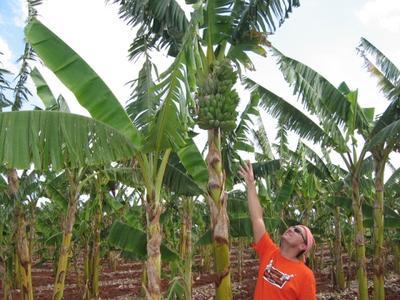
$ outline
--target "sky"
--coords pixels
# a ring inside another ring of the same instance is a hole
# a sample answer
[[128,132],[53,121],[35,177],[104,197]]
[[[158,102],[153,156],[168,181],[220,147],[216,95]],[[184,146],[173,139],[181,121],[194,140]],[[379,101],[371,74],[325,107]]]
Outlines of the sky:
[[[375,107],[377,113],[383,112],[388,103],[380,93],[376,85],[376,80],[369,75],[363,67],[362,59],[357,55],[356,49],[361,37],[366,37],[400,68],[400,0],[301,0],[301,6],[295,9],[288,20],[269,39],[275,47],[285,54],[308,65],[337,86],[344,80],[351,88],[359,90],[359,102],[362,107]],[[129,81],[135,78],[140,68],[140,63],[129,62],[127,58],[127,50],[136,32],[118,18],[118,7],[103,0],[43,0],[43,4],[38,7],[39,19],[85,59],[109,86],[117,97],[124,105],[129,96]],[[17,58],[23,53],[23,28],[26,17],[25,0],[0,0],[0,50],[3,54],[0,59],[4,67],[14,72],[18,70]],[[256,71],[247,75],[284,98],[294,100],[290,89],[277,68],[273,57],[262,58],[253,55]],[[48,71],[42,67],[40,69],[56,96],[61,93],[67,100],[73,113],[88,114],[75,100],[73,95]],[[153,60],[161,68],[168,65],[171,60],[163,54],[153,56]],[[264,121],[265,128],[273,128],[276,124],[267,116]],[[243,93],[243,98],[249,96]]]

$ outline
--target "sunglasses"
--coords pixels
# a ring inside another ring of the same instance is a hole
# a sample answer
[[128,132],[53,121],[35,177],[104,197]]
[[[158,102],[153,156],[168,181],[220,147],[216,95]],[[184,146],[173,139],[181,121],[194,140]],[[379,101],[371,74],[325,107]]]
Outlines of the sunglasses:
[[294,232],[295,232],[301,236],[305,244],[306,246],[307,244],[307,240],[303,234],[300,228],[296,226],[293,227]]

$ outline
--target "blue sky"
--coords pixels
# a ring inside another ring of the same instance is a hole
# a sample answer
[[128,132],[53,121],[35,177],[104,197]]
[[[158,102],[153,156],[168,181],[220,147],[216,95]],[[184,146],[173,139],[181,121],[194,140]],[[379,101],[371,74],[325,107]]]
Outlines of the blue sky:
[[23,15],[19,1],[2,0],[0,3],[0,52],[2,52],[5,57],[6,61],[1,57],[1,62],[9,67],[11,66],[15,71],[16,67],[15,61],[22,53],[24,44],[23,43]]
[[[362,66],[362,62],[355,49],[361,37],[365,37],[390,58],[396,65],[400,67],[400,0],[301,0],[301,7],[294,10],[290,17],[276,33],[269,38],[275,46],[284,53],[310,66],[336,85],[345,80],[352,89],[359,88],[359,101],[361,106],[366,107],[374,106],[379,114],[388,104],[379,92],[374,79],[370,77]],[[118,18],[117,7],[102,0],[44,0],[42,5],[38,8],[40,20],[61,37],[85,59],[105,81],[122,102],[129,98],[129,87],[125,84],[135,77],[141,65],[127,61],[127,50],[134,34],[135,33]],[[23,40],[24,0],[0,0],[0,51],[5,54],[0,58],[2,63],[13,71],[17,70],[16,59],[22,54]],[[284,97],[294,101],[291,92],[278,70],[272,57],[266,58],[254,57],[257,70],[247,75]],[[69,103],[73,112],[85,114],[84,110],[78,105],[73,96],[50,72],[39,66],[55,95],[62,93]],[[165,56],[160,55],[152,57],[160,68],[167,66],[169,59]],[[274,124],[265,124],[268,129]]]

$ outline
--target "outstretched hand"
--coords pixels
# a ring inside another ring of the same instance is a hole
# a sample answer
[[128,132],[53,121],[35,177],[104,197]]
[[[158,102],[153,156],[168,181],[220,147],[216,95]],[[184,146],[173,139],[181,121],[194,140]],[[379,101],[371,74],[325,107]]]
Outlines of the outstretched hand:
[[247,186],[248,185],[254,183],[254,177],[252,165],[248,159],[245,163],[241,164],[238,172],[241,177],[245,180]]

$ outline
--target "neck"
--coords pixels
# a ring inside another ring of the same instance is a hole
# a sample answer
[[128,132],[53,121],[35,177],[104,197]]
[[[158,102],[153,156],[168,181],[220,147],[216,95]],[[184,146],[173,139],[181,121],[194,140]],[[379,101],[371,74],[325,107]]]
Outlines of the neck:
[[293,261],[302,261],[301,259],[297,257],[300,251],[296,248],[281,245],[280,250],[280,254],[286,258]]

